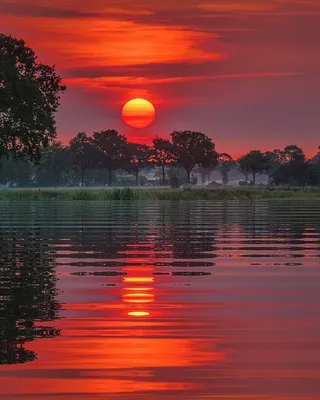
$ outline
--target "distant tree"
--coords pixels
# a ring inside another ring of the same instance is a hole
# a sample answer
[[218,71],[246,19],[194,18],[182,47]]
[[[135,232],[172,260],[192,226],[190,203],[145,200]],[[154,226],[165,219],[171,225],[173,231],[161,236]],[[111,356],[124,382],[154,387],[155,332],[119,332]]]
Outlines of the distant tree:
[[284,156],[284,161],[287,163],[291,163],[302,164],[305,162],[306,158],[304,153],[302,149],[299,147],[295,145],[288,145],[290,146],[286,146],[283,152]]
[[244,175],[246,183],[247,182],[249,181],[249,175],[250,173],[248,164],[244,162],[238,162],[242,159],[243,155],[242,157],[238,158],[237,163],[236,161],[238,171],[242,173]]
[[309,162],[307,162],[300,164],[294,162],[281,165],[272,175],[272,179],[275,184],[278,185],[303,186],[308,185],[312,186],[320,184],[320,165]]
[[215,150],[215,146],[211,139],[201,132],[187,131],[175,131],[171,134],[173,147],[176,154],[178,163],[184,168],[187,174],[187,181],[190,182],[191,171],[198,164],[206,168],[211,168],[216,167],[218,155]]
[[156,165],[160,166],[162,171],[162,182],[165,182],[165,168],[169,166],[169,165],[173,165],[176,161],[176,155],[172,144],[170,140],[159,138],[161,137],[157,137],[153,139],[153,143],[152,154],[150,160]]
[[222,180],[222,183],[226,186],[229,181],[229,172],[234,168],[235,164],[235,162],[231,156],[227,153],[220,153],[218,157],[218,167],[220,171]]
[[61,83],[61,77],[55,74],[55,68],[37,62],[37,58],[33,50],[25,45],[24,41],[0,33],[0,156],[27,158],[33,161],[39,161],[42,147],[46,147],[56,136],[56,128],[54,114],[58,109],[61,94],[66,88]]
[[309,184],[316,184],[317,180],[317,168],[311,165],[313,163],[307,163],[305,155],[302,149],[295,145],[290,145],[285,147],[282,153],[282,165],[275,171],[271,175],[273,182],[278,185],[281,184],[285,184],[297,186],[303,186]]
[[118,169],[127,167],[130,159],[127,139],[124,135],[120,135],[116,130],[107,130],[99,132],[93,132],[93,142],[96,147],[98,151],[97,158],[98,168],[105,168],[108,172],[108,183],[110,187],[112,184],[112,173]]
[[134,172],[135,173],[136,183],[137,187],[139,183],[139,172],[143,169],[149,166],[150,166],[150,158],[152,154],[151,148],[149,146],[140,144],[133,143],[129,143],[128,145],[129,155],[129,164],[128,169]]
[[71,164],[75,169],[80,171],[81,175],[81,185],[83,188],[85,181],[85,175],[87,171],[96,167],[97,161],[97,150],[93,143],[93,140],[87,136],[85,132],[79,132],[76,137],[70,140],[69,147],[71,158]]
[[44,149],[43,152],[41,162],[37,165],[35,173],[35,180],[39,186],[64,186],[67,182],[68,178],[68,174],[70,170],[70,163],[69,152],[67,147],[62,145],[61,142],[57,142]]
[[318,151],[316,155],[312,157],[309,161],[311,164],[315,164],[320,165],[320,151]]
[[32,181],[33,171],[33,165],[29,162],[25,160],[16,160],[11,157],[9,158],[4,158],[0,164],[1,168],[0,169],[0,182],[5,185],[13,186],[24,187],[31,185]]
[[238,163],[241,169],[242,170],[252,174],[253,179],[253,183],[255,186],[256,180],[256,175],[263,172],[265,169],[265,163],[266,161],[264,155],[261,151],[257,150],[253,150],[238,159]]
[[285,163],[285,156],[284,152],[278,149],[273,150],[275,151],[268,151],[264,153],[265,164],[264,171],[268,176],[268,182],[270,185],[272,175],[279,167]]

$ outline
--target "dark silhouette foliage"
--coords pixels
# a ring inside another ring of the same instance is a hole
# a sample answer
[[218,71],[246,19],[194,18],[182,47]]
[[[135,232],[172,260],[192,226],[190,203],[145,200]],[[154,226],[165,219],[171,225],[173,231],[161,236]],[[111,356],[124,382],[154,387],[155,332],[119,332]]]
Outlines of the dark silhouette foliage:
[[178,164],[184,168],[187,174],[187,181],[190,182],[191,173],[194,167],[198,164],[205,168],[214,167],[217,165],[218,154],[215,150],[215,146],[211,139],[201,132],[187,131],[175,131],[171,134],[174,151],[176,155]]
[[37,58],[33,50],[27,46],[23,41],[0,33],[0,157],[9,156],[16,158],[25,158],[38,162],[41,154],[41,148],[46,147],[56,136],[56,127],[54,115],[58,108],[60,101],[60,96],[66,88],[61,83],[61,77],[56,74],[54,67],[38,63]]

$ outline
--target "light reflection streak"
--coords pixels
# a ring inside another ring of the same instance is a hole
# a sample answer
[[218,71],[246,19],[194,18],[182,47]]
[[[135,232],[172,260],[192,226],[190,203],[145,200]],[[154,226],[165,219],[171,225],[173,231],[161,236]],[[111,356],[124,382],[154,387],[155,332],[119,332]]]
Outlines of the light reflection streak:
[[149,292],[154,292],[154,287],[152,286],[155,282],[155,278],[153,276],[154,267],[134,266],[130,267],[126,267],[125,270],[128,275],[123,278],[124,288],[123,286],[122,302],[133,309],[127,309],[127,315],[130,317],[145,317],[150,316],[150,311],[146,309],[146,305],[152,304],[155,300],[155,294]]

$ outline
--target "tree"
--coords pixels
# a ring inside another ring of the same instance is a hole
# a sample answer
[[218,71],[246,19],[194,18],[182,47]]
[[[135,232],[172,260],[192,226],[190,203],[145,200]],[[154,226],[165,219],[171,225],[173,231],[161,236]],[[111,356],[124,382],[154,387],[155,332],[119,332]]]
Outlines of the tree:
[[320,165],[320,146],[318,146],[318,151],[316,155],[312,157],[309,161],[310,163]]
[[108,183],[110,187],[112,184],[112,174],[116,169],[124,168],[128,165],[129,161],[129,152],[127,139],[125,136],[121,135],[115,130],[107,130],[99,132],[93,132],[93,142],[95,146],[98,151],[97,158],[98,167],[105,168],[108,172]]
[[129,164],[128,169],[134,171],[136,179],[136,184],[138,187],[139,181],[139,172],[150,165],[150,158],[152,153],[150,147],[145,145],[133,143],[129,143],[128,145],[129,153]]
[[286,163],[304,164],[306,158],[304,153],[302,149],[299,147],[295,145],[288,145],[290,146],[286,146],[283,152],[284,154],[284,159]]
[[33,161],[39,161],[41,148],[47,146],[56,136],[56,127],[54,115],[58,109],[60,101],[60,96],[66,88],[61,83],[61,77],[55,73],[55,68],[37,62],[37,58],[33,50],[25,45],[24,41],[0,33],[0,156],[27,158]]
[[41,186],[62,186],[66,184],[68,178],[68,174],[70,170],[70,165],[69,152],[68,148],[62,145],[61,142],[56,142],[43,150],[41,161],[36,168],[35,181]]
[[264,156],[262,152],[258,150],[253,150],[238,159],[238,163],[241,169],[242,170],[252,174],[253,179],[253,183],[255,186],[256,180],[256,175],[263,172],[265,168],[265,163],[266,161]]
[[27,186],[31,184],[33,173],[33,166],[30,162],[23,160],[15,160],[10,157],[2,160],[0,164],[1,168],[0,169],[0,182],[3,184],[9,184],[9,186]]
[[159,138],[161,137],[157,137],[153,139],[153,149],[151,157],[151,161],[155,164],[161,167],[162,171],[162,183],[166,182],[165,181],[165,168],[170,165],[173,165],[176,161],[176,155],[172,144],[170,140]]
[[218,165],[221,175],[222,179],[222,183],[226,186],[229,181],[229,172],[231,171],[235,164],[235,162],[231,156],[227,153],[220,153],[218,157]]
[[282,162],[279,168],[272,172],[271,176],[275,184],[285,184],[302,186],[308,184],[312,185],[318,183],[318,169],[310,163],[306,163],[306,158],[304,153],[302,149],[295,145],[286,146],[282,153]]
[[271,178],[273,174],[279,167],[285,163],[285,156],[284,151],[278,150],[280,149],[276,149],[273,151],[268,151],[264,153],[265,162],[265,166],[264,170],[268,175],[269,185],[271,182]]
[[298,164],[294,162],[281,165],[272,175],[273,182],[277,185],[289,185],[293,186],[318,185],[320,182],[320,165],[309,162],[306,162],[302,164]]
[[216,167],[218,155],[215,150],[215,146],[211,139],[201,132],[187,131],[175,131],[171,134],[173,147],[176,154],[178,163],[184,168],[187,174],[187,181],[190,182],[190,178],[191,172],[196,165],[198,164],[205,168],[211,168]]
[[69,149],[71,157],[71,163],[76,169],[80,171],[81,175],[81,186],[84,186],[85,179],[85,175],[87,171],[94,168],[96,164],[97,156],[97,151],[93,143],[92,139],[87,136],[85,132],[79,132],[75,137],[71,139],[69,145]]

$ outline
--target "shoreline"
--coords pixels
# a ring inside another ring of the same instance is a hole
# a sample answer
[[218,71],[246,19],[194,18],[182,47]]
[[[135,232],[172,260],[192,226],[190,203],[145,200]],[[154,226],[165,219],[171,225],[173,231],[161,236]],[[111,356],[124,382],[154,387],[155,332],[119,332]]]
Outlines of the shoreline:
[[162,188],[155,187],[147,188],[76,188],[22,188],[0,189],[0,201],[55,200],[78,201],[97,201],[120,200],[265,200],[275,200],[279,199],[295,200],[313,200],[320,199],[320,187],[298,188],[231,188],[186,188],[182,189]]

